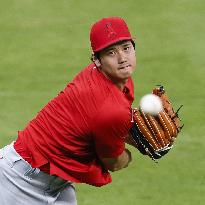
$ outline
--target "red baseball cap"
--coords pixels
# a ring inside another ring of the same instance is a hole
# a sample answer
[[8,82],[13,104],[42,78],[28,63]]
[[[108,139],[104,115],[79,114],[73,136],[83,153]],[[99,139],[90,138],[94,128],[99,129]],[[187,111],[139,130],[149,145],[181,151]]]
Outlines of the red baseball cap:
[[94,53],[99,51],[111,45],[120,41],[127,40],[132,40],[132,38],[129,29],[127,25],[123,19],[119,17],[107,17],[109,18],[104,18],[95,23],[92,27],[90,33],[90,40],[92,49]]

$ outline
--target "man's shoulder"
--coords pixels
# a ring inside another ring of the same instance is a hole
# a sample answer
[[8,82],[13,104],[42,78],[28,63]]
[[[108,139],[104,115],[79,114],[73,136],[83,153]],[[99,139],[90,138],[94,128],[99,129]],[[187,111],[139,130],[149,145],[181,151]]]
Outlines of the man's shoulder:
[[69,83],[66,87],[64,91],[66,94],[65,96],[75,102],[75,106],[78,106],[82,108],[85,112],[89,113],[93,113],[97,112],[102,105],[106,100],[110,94],[109,90],[104,80],[100,75],[98,70],[93,63],[87,66],[74,78],[72,82]]
[[92,74],[92,73],[96,68],[97,70],[97,68],[94,63],[91,63],[89,64],[82,69],[77,75],[76,77],[80,75],[88,75]]
[[92,63],[88,65],[81,70],[75,77],[72,82],[74,83],[78,82],[83,83],[88,83],[88,85],[95,84],[95,85],[99,84],[97,85],[102,85],[102,81],[106,81],[105,80],[101,74],[99,70],[95,65],[96,64]]
[[106,99],[109,94],[109,83],[111,83],[106,81],[108,81],[99,70],[95,65],[94,63],[91,63],[82,70],[74,79],[72,83],[79,87],[79,88],[83,93],[87,93],[89,98],[89,95],[96,98],[97,99],[103,100],[105,97]]

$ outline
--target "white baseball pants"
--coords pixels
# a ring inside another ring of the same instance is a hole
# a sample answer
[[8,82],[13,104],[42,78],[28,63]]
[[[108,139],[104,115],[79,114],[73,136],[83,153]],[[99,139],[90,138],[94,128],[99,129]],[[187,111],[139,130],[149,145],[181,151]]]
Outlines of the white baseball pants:
[[72,183],[55,176],[51,176],[43,172],[36,168],[33,168],[14,150],[13,143],[0,149],[0,205],[77,205],[75,190]]

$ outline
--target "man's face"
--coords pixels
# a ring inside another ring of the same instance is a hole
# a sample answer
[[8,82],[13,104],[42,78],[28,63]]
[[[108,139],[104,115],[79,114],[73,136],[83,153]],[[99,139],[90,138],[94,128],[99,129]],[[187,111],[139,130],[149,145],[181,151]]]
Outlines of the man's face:
[[131,41],[123,41],[116,44],[110,46],[99,53],[100,64],[100,68],[103,73],[111,80],[115,83],[126,82],[127,80],[132,74],[135,69],[136,65],[136,61],[135,50],[133,45]]

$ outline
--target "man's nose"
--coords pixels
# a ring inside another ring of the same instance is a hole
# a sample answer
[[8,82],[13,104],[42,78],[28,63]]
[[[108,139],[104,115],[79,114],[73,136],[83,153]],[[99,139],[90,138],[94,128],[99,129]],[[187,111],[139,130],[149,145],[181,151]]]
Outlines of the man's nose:
[[127,61],[126,58],[126,57],[123,51],[119,51],[118,56],[118,63],[121,64]]

